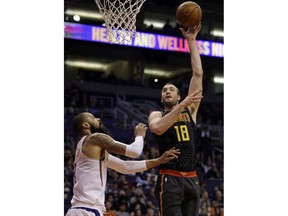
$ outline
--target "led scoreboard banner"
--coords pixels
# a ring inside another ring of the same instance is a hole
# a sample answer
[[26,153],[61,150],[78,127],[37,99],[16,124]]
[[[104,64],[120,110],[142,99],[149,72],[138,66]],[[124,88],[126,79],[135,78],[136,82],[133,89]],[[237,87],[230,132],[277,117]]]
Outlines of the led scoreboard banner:
[[[136,32],[139,34],[135,37],[132,37],[131,42],[124,41],[124,43],[118,45],[137,47],[159,50],[168,51],[183,52],[189,53],[189,48],[185,38],[178,37],[158,34],[141,32]],[[106,43],[110,43],[106,38],[107,32],[105,27],[96,26],[65,22],[64,27],[65,38],[95,42]],[[200,55],[213,57],[224,58],[224,43],[202,40],[196,40],[197,45]]]

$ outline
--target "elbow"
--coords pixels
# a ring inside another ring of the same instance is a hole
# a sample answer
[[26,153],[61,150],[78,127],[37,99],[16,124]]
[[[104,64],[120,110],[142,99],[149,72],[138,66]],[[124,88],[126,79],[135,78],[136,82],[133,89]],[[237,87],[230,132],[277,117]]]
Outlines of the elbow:
[[124,164],[123,163],[123,168],[122,166],[121,170],[117,171],[119,172],[126,175],[129,174],[134,173],[130,171],[129,172],[128,166]]
[[113,168],[118,172],[124,174],[130,174],[128,167],[125,161],[122,161],[120,165],[120,162],[117,167]]
[[203,70],[201,68],[197,68],[199,69],[194,70],[193,76],[196,78],[202,79],[203,77]]
[[120,173],[125,175],[130,174],[132,173],[127,170],[122,170]]
[[134,142],[129,145],[126,146],[125,156],[127,156],[131,158],[136,158],[140,156],[143,150],[144,140],[145,139],[141,138],[136,137]]
[[165,132],[164,131],[159,129],[160,130],[156,130],[155,134],[160,135],[161,135]]
[[163,129],[162,131],[160,127],[151,127],[151,129],[150,129],[152,133],[159,135],[162,135],[164,133]]
[[159,120],[157,121],[152,122],[149,124],[149,128],[151,132],[158,135],[162,135],[167,129],[165,124],[162,119],[161,121]]
[[134,152],[130,154],[129,157],[133,159],[140,157],[141,153],[142,152],[138,153]]

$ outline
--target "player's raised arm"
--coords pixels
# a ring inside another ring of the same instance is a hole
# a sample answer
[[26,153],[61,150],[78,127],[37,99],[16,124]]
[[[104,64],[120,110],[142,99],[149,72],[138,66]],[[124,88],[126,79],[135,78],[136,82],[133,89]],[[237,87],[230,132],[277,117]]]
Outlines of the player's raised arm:
[[144,137],[146,136],[146,132],[147,128],[145,124],[139,123],[135,128],[134,134],[135,136],[135,141],[130,144],[126,144],[115,140],[111,137],[108,135],[100,133],[95,133],[89,136],[85,141],[85,145],[96,146],[109,152],[118,154],[133,158],[139,157],[141,154],[143,149],[144,141]]
[[[197,35],[201,29],[201,23],[198,24],[198,25],[193,28],[191,28],[187,31],[186,31],[182,28],[180,28],[184,37],[186,38],[190,52],[191,61],[192,73],[192,77],[190,81],[189,87],[188,94],[189,95],[194,92],[198,89],[202,89],[203,88],[202,84],[203,76],[203,71],[202,64],[199,52],[197,47],[196,40]],[[198,103],[194,103],[190,106],[193,118],[195,117],[194,121],[196,120],[196,116],[200,102],[200,100]],[[198,96],[202,96],[202,92],[200,92]]]

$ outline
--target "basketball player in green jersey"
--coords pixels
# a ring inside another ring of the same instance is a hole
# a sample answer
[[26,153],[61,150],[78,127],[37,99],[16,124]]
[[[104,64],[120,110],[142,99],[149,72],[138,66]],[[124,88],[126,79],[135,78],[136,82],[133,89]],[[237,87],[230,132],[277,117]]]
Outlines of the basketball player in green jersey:
[[193,73],[189,86],[188,95],[180,104],[180,94],[179,90],[175,85],[168,83],[163,87],[162,92],[161,101],[164,107],[164,111],[155,111],[150,113],[148,121],[150,129],[159,149],[159,153],[162,154],[167,150],[173,147],[179,148],[181,153],[177,159],[169,161],[167,164],[160,165],[160,171],[155,190],[155,194],[159,202],[159,216],[198,216],[200,196],[200,189],[199,182],[196,171],[196,142],[195,138],[196,134],[196,117],[200,102],[202,98],[202,84],[203,72],[201,60],[196,44],[196,37],[201,28],[201,23],[193,29],[186,31],[180,27],[182,34],[187,40],[190,52],[192,69]]

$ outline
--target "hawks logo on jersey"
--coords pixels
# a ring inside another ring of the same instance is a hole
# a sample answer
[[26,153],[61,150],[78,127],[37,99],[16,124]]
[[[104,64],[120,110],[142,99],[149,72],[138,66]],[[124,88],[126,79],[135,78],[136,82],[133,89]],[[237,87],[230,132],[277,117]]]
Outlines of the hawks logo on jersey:
[[191,121],[190,117],[188,113],[181,113],[176,121],[177,122],[191,122]]

